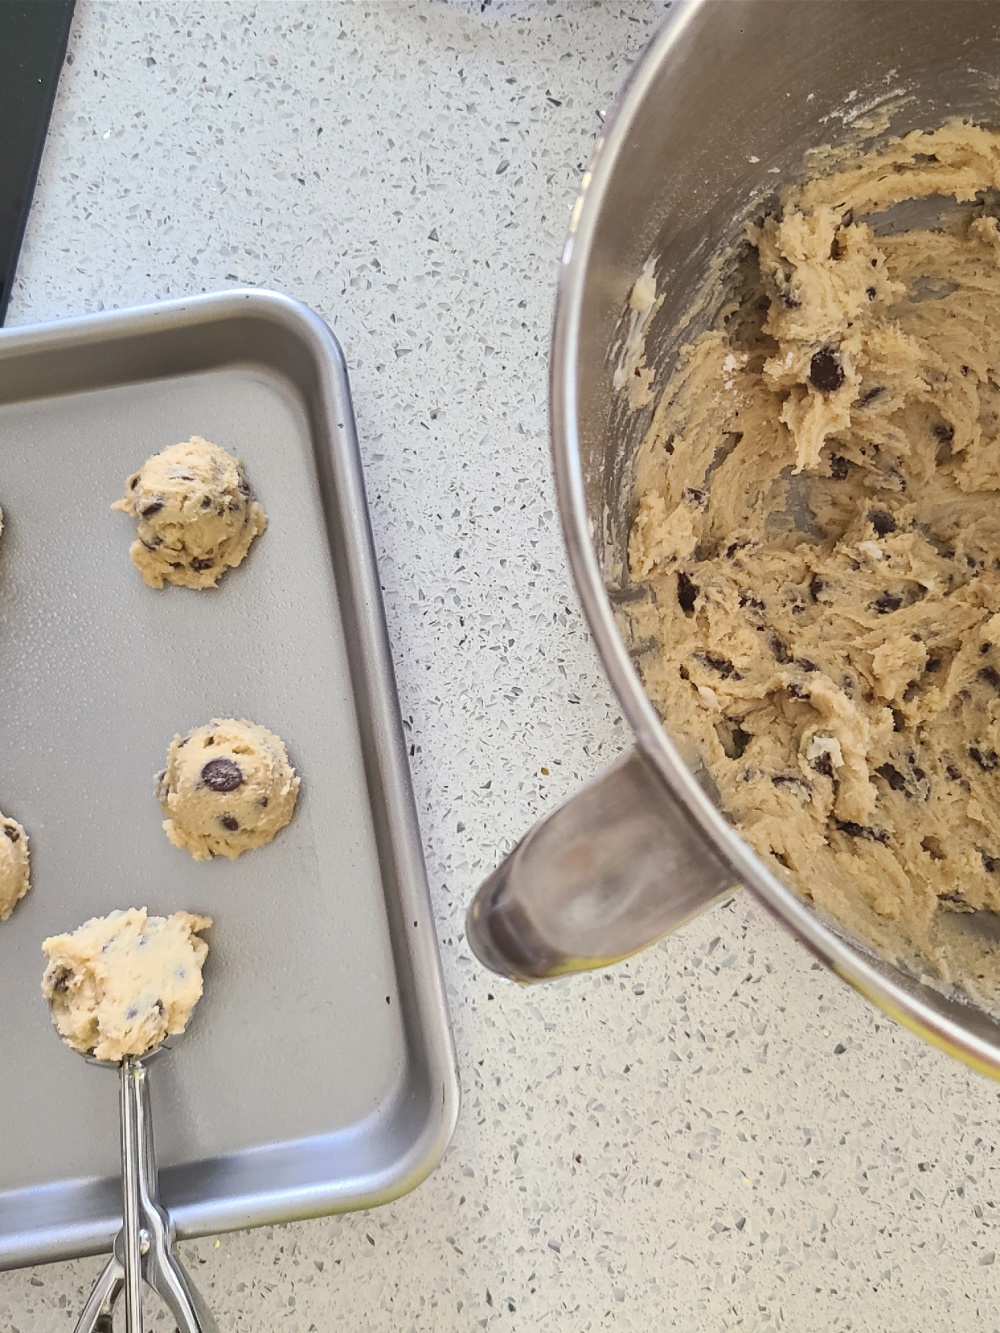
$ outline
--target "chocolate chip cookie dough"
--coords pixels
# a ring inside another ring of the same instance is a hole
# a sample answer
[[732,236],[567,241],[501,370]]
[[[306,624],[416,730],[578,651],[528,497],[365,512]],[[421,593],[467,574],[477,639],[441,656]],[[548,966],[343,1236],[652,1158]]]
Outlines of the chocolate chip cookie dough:
[[212,925],[211,918],[179,912],[167,917],[148,916],[145,908],[113,912],[108,917],[91,919],[72,933],[51,937],[41,946],[49,960],[41,986],[59,1035],[75,1050],[111,1061],[145,1054],[169,1036],[183,1032],[203,991],[202,969],[209,947],[198,934]]
[[[949,914],[1000,909],[1000,232],[995,214],[1000,186],[1000,135],[953,121],[933,132],[914,133],[785,193],[778,211],[753,228],[745,287],[712,329],[690,345],[661,397],[638,461],[629,557],[631,580],[647,593],[629,608],[629,630],[647,690],[671,731],[693,738],[729,812],[753,846],[812,900],[891,954],[906,940],[946,971],[937,929]],[[929,200],[920,228],[888,229],[886,211],[907,200]]]
[[126,494],[112,508],[136,517],[136,535],[129,552],[144,581],[153,588],[162,588],[164,582],[197,589],[215,586],[223,572],[242,563],[254,538],[265,530],[266,517],[262,506],[254,499],[243,464],[220,447],[196,435],[186,442],[169,446],[146,461],[126,482]]
[[268,844],[292,818],[300,785],[281,738],[263,727],[246,720],[216,719],[172,741],[165,769],[156,777],[156,793],[165,817],[163,826],[170,842],[189,851],[197,861],[219,856],[234,859],[245,851]]
[[8,919],[19,901],[28,891],[30,886],[28,838],[22,826],[15,820],[0,814],[0,922]]

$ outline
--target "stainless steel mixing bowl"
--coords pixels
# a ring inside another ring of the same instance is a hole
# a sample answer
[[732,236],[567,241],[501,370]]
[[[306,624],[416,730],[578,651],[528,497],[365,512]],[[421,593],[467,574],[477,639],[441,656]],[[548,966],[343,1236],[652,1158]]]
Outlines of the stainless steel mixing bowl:
[[707,257],[736,241],[751,210],[763,207],[780,182],[801,173],[807,149],[855,136],[859,117],[873,117],[885,134],[935,126],[954,114],[996,124],[1000,75],[1000,4],[982,0],[690,0],[677,4],[637,64],[604,125],[575,204],[560,277],[552,354],[551,407],[553,451],[561,512],[572,569],[594,638],[637,743],[630,755],[531,832],[481,889],[469,913],[469,941],[484,964],[505,975],[526,981],[602,965],[648,944],[739,883],[747,886],[819,957],[884,1010],[928,1039],[993,1076],[1000,1076],[1000,1024],[982,1009],[912,978],[837,931],[775,877],[719,812],[706,776],[684,758],[682,737],[668,737],[639,680],[615,621],[627,526],[630,467],[649,416],[627,410],[613,382],[629,320],[628,295],[647,258],[653,257],[658,291],[666,297],[648,332],[647,354],[661,384],[686,330],[684,320],[705,277]]

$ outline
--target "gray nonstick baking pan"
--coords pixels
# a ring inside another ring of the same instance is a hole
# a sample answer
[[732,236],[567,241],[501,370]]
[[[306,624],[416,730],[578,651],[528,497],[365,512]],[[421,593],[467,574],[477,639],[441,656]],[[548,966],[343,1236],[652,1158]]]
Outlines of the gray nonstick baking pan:
[[[33,888],[0,930],[0,1268],[109,1250],[120,1221],[117,1130],[103,1074],[69,1052],[54,1035],[40,991],[42,938],[118,907],[201,911],[213,916],[205,995],[183,1040],[152,1081],[162,1195],[182,1237],[375,1205],[411,1189],[437,1165],[455,1125],[458,1085],[343,358],[328,327],[304,306],[279,294],[238,290],[0,333],[0,757],[0,809],[22,821],[31,836]],[[133,524],[109,510],[129,475],[150,453],[194,434],[205,436],[243,458],[270,523],[243,563],[209,591],[146,588],[127,556]],[[216,716],[251,717],[282,735],[303,782],[296,817],[272,844],[233,861],[198,862],[167,843],[151,783],[173,735]]]

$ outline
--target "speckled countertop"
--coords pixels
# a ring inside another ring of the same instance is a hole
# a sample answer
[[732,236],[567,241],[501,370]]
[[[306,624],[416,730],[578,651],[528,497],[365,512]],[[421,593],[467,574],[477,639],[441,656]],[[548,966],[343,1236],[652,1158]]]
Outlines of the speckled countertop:
[[[8,322],[17,324],[249,282],[288,291],[316,307],[346,348],[464,1091],[461,1123],[442,1167],[412,1195],[380,1210],[182,1245],[224,1330],[261,1331],[643,1330],[980,1330],[1000,1327],[997,1281],[1000,1091],[874,1013],[809,958],[744,895],[615,970],[524,992],[490,979],[472,959],[463,939],[463,912],[478,881],[531,822],[622,749],[626,734],[578,613],[558,535],[546,442],[546,357],[554,277],[573,193],[601,114],[665,6],[662,0],[461,0],[164,4],[81,0]],[[100,1264],[89,1261],[0,1275],[0,1328],[6,1333],[68,1333]]]

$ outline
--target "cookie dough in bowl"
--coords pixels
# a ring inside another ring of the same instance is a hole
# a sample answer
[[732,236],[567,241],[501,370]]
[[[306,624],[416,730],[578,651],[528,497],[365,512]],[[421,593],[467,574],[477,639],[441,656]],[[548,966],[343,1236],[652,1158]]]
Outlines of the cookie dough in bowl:
[[[960,914],[1000,911],[1000,241],[996,209],[1000,177],[1000,135],[968,123],[952,122],[845,161],[785,193],[776,211],[753,226],[742,288],[712,328],[687,347],[662,395],[638,460],[629,555],[631,583],[645,595],[627,605],[628,628],[645,687],[670,729],[693,739],[728,812],[757,851],[809,898],[890,956],[906,941],[944,975],[969,975],[959,952],[943,957],[941,928]],[[914,199],[928,201],[916,225],[900,230],[891,210]]]
[[163,827],[171,843],[190,852],[197,861],[219,856],[234,859],[246,851],[270,843],[277,833],[289,823],[294,811],[301,781],[290,763],[283,740],[266,728],[247,720],[215,719],[183,736],[175,736],[169,750],[166,768],[156,777],[156,793],[165,817]]
[[202,972],[209,945],[198,934],[212,925],[211,918],[179,911],[168,917],[148,916],[144,908],[116,911],[104,918],[93,918],[73,932],[45,939],[42,947],[49,960],[41,986],[59,1034],[74,1050],[111,1062],[145,1054],[169,1036],[183,1032],[203,991]]
[[136,536],[129,552],[144,581],[153,588],[161,588],[165,582],[194,589],[213,587],[225,571],[242,563],[254,538],[266,529],[265,511],[254,498],[243,464],[217,445],[196,435],[186,442],[172,445],[150,458],[127,480],[125,496],[111,507],[136,518]]
[[30,886],[30,875],[28,837],[23,828],[16,820],[0,814],[0,922],[8,919],[19,901],[25,896]]

